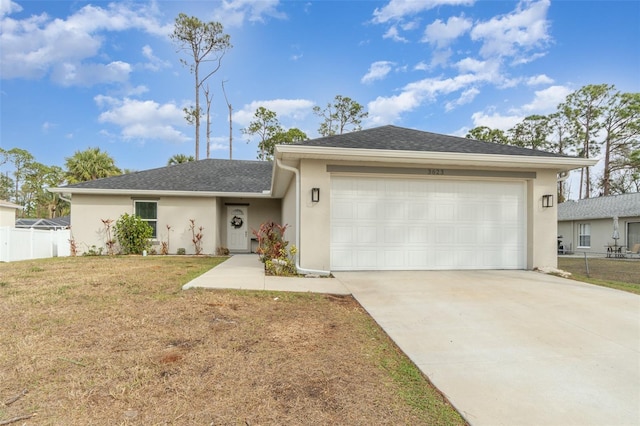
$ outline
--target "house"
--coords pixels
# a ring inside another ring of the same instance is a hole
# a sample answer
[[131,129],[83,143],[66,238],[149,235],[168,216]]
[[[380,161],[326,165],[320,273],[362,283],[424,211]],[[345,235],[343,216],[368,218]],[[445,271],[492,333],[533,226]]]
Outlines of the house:
[[72,195],[71,224],[76,243],[104,247],[106,231],[101,219],[117,220],[122,213],[136,213],[154,227],[154,243],[168,242],[170,253],[181,247],[193,254],[189,221],[203,227],[203,253],[214,253],[217,247],[226,247],[233,252],[251,252],[252,230],[268,219],[289,225],[286,237],[298,246],[297,266],[301,272],[324,273],[341,270],[514,269],[556,266],[557,212],[553,202],[558,173],[592,164],[596,161],[392,126],[375,128],[275,147],[274,162],[208,159],[71,185],[52,190]]
[[13,228],[15,226],[16,218],[16,212],[18,209],[22,209],[22,207],[18,205],[4,200],[0,200],[0,227],[9,227]]
[[[567,251],[595,253],[605,253],[610,246],[617,246],[626,249],[631,249],[636,244],[640,244],[640,193],[626,194],[585,199],[577,201],[568,201],[558,205],[558,239]],[[614,217],[618,218],[618,240],[613,239],[614,227]]]

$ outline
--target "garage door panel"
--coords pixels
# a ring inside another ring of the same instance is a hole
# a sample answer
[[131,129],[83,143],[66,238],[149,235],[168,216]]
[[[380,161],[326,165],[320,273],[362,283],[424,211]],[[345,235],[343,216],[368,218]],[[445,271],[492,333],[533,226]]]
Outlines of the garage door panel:
[[[483,269],[496,268],[523,269],[525,264],[525,184],[521,182],[456,181],[420,179],[345,177],[333,176],[332,180],[331,203],[331,236],[332,270],[407,269]],[[334,253],[339,253],[341,258],[334,263]],[[353,252],[353,256],[344,256],[348,252]]]

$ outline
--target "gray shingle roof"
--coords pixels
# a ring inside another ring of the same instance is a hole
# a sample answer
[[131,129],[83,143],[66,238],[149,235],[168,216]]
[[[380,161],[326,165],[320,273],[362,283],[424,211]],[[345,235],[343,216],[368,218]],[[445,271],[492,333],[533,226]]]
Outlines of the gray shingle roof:
[[576,201],[569,201],[558,204],[558,221],[610,218],[614,216],[623,217],[640,217],[640,193],[630,193],[621,195],[593,198]]
[[459,137],[440,134],[388,125],[354,132],[314,139],[297,143],[293,145],[361,149],[370,149],[439,152],[445,152],[471,154],[484,154],[551,157],[566,157],[566,156],[508,145],[481,141]]
[[251,193],[260,193],[271,188],[272,162],[213,159],[204,159],[175,165],[95,180],[66,186],[65,188],[77,188],[115,190],[192,191]]

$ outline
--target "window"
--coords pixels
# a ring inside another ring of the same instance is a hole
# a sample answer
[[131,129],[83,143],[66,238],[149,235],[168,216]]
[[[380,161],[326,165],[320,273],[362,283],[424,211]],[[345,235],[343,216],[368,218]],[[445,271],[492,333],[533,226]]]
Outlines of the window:
[[590,228],[590,223],[580,223],[578,233],[579,237],[578,246],[580,247],[584,247],[586,248],[591,246],[591,242],[590,237],[591,237]]
[[135,215],[139,216],[143,220],[151,226],[153,230],[152,238],[156,238],[157,234],[157,201],[134,201],[135,209]]
[[633,248],[635,244],[640,244],[640,222],[630,222],[627,226],[627,244],[629,251]]

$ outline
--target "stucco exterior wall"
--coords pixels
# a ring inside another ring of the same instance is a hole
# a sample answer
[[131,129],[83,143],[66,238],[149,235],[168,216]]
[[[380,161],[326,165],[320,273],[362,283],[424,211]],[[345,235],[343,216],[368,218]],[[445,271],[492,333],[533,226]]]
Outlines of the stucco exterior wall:
[[[80,253],[85,252],[93,246],[106,250],[106,234],[102,219],[111,219],[115,221],[124,213],[134,214],[134,200],[152,200],[158,202],[157,236],[154,247],[159,253],[161,241],[169,241],[169,253],[176,253],[179,248],[184,248],[187,254],[195,253],[191,232],[189,228],[189,219],[194,219],[196,228],[203,227],[203,254],[213,254],[217,245],[217,221],[216,198],[160,197],[156,198],[112,195],[99,195],[73,194],[71,210],[71,229]],[[167,224],[172,228],[167,230]]]
[[[528,186],[528,198],[527,202],[528,218],[527,240],[528,250],[527,269],[547,267],[557,268],[557,173],[554,171],[542,171],[538,171],[536,179],[529,181]],[[553,195],[554,201],[554,206],[549,208],[542,207],[542,197],[547,194]]]
[[0,205],[0,227],[15,227],[16,217],[16,208],[12,207],[4,206]]
[[281,223],[289,226],[286,228],[285,237],[290,243],[290,245],[297,244],[295,240],[296,236],[296,184],[294,177],[289,183],[288,187],[281,201]]
[[[326,271],[330,270],[330,203],[331,185],[330,174],[326,170],[326,161],[318,160],[302,160],[300,165],[301,175],[300,225],[301,229],[300,240],[301,249],[300,254],[300,267]],[[311,194],[312,188],[320,188],[320,201],[316,203],[311,201]]]
[[[301,173],[301,206],[300,263],[301,268],[324,270],[330,270],[330,211],[331,173],[327,172],[327,160],[302,159],[299,166]],[[555,205],[556,193],[556,171],[539,170],[535,178],[527,181],[526,209],[527,235],[527,269],[539,267],[557,267],[557,209]],[[344,165],[398,167],[412,167],[412,165],[387,163],[381,164],[370,162],[348,163],[338,163]],[[554,194],[554,208],[542,208],[542,196],[546,194]],[[283,201],[283,211],[290,209],[294,187],[289,190]],[[320,188],[320,203],[311,203],[311,189],[315,187]],[[512,170],[522,172],[522,168]],[[498,177],[490,180],[500,180]],[[289,215],[283,212],[283,217]],[[332,165],[338,164],[333,160]]]
[[[584,252],[592,254],[604,254],[607,250],[607,246],[614,245],[613,234],[613,218],[607,218],[605,219],[590,219],[571,221],[562,221],[558,223],[558,235],[562,235],[562,241],[566,248],[576,253],[580,253]],[[617,245],[623,247],[623,249],[631,249],[630,244],[627,240],[627,227],[629,223],[640,223],[640,216],[635,217],[620,217],[618,222],[620,239],[617,241]],[[579,224],[590,224],[591,232],[591,242],[589,246],[579,246]]]

